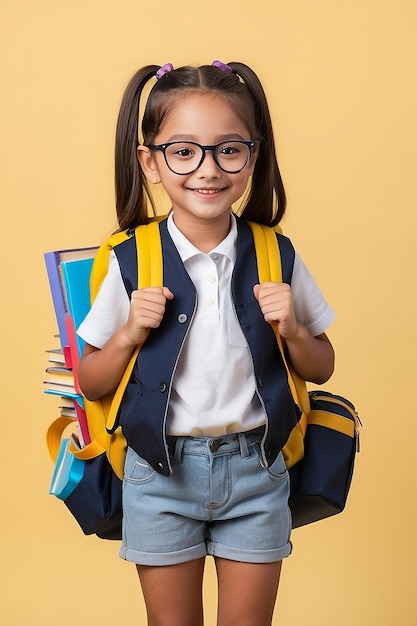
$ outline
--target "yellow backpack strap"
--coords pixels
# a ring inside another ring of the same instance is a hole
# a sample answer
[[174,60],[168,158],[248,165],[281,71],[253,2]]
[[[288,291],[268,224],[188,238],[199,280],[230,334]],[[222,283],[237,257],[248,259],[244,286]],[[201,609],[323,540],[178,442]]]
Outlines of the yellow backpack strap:
[[[162,251],[159,227],[158,222],[151,222],[149,224],[137,227],[135,231],[137,253],[138,273],[138,289],[150,286],[163,287],[163,270]],[[133,353],[113,398],[106,426],[107,430],[111,431],[114,427],[119,407],[128,382],[130,379],[139,351],[138,346]]]
[[[144,288],[150,286],[163,287],[163,268],[162,249],[158,222],[152,222],[146,225],[140,226],[135,230],[138,270],[138,288]],[[138,346],[132,355],[113,398],[106,425],[107,432],[110,433],[107,449],[107,455],[115,473],[123,480],[124,462],[126,447],[126,442],[120,426],[115,429],[118,412],[125,390],[131,376],[139,351]]]
[[[269,264],[271,269],[271,280],[275,282],[282,282],[281,257],[277,238],[273,230],[265,226],[263,228],[268,251]],[[310,410],[310,401],[305,381],[301,379],[293,369],[286,363],[287,370],[289,374],[290,382],[290,388],[294,398],[306,417]],[[282,339],[279,334],[278,329],[278,324],[274,329],[279,347],[285,361],[285,352],[283,348]],[[279,265],[279,269],[280,280],[278,281],[273,269]],[[304,435],[307,424],[307,419],[302,421]]]
[[70,425],[76,425],[76,418],[61,416],[52,422],[47,431],[46,437],[48,450],[51,458],[53,462],[56,462],[60,446],[62,436],[66,428]]
[[109,237],[104,244],[102,244],[96,254],[90,276],[90,301],[93,303],[101,286],[104,279],[107,274],[110,254],[113,248],[130,237],[127,231],[123,231],[114,234]]
[[163,287],[163,271],[162,250],[159,226],[158,222],[152,222],[144,226],[138,227],[135,232],[138,255],[138,289],[150,286],[159,287]]
[[[299,406],[302,412],[301,418],[291,433],[288,441],[282,450],[288,467],[290,467],[303,457],[304,451],[303,441],[307,425],[307,416],[310,410],[310,403],[306,384],[294,371],[287,360],[282,340],[278,330],[278,323],[272,325],[287,373],[289,387],[295,403]],[[276,232],[270,227],[252,222],[248,222],[253,234],[258,268],[259,283],[270,281],[275,282],[282,282],[282,274],[281,257]]]
[[[119,407],[134,367],[139,351],[138,346],[134,351],[125,370],[117,389],[114,394],[102,398],[100,402],[91,402],[85,399],[85,403],[90,431],[93,441],[81,450],[77,450],[70,444],[71,452],[78,458],[85,460],[94,458],[105,451],[116,474],[123,480],[123,470],[126,447],[126,442],[120,427],[115,428]],[[158,221],[135,228],[138,270],[138,288],[143,288],[149,286],[163,286],[163,268],[162,251]],[[91,277],[91,299],[94,300],[107,273],[110,252],[114,247],[128,238],[128,233],[116,233],[107,240],[97,253]]]

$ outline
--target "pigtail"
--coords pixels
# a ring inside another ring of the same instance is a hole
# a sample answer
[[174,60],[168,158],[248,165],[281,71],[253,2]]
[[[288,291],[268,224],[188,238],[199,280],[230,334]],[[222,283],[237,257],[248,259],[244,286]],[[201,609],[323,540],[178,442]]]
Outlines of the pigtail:
[[138,122],[141,94],[146,84],[159,68],[159,66],[149,65],[138,71],[131,79],[124,93],[119,113],[116,130],[115,151],[115,177],[116,209],[120,230],[125,230],[149,222],[148,208],[149,200],[155,215],[155,210],[147,189],[147,181],[141,170],[137,156],[138,136]]
[[242,215],[246,219],[274,226],[279,223],[285,213],[286,205],[286,196],[276,156],[273,129],[268,104],[264,90],[257,76],[247,65],[235,62],[228,63],[234,73],[238,75],[244,83],[252,99],[255,113],[255,119],[258,135],[259,146],[257,159],[254,170],[251,187]]

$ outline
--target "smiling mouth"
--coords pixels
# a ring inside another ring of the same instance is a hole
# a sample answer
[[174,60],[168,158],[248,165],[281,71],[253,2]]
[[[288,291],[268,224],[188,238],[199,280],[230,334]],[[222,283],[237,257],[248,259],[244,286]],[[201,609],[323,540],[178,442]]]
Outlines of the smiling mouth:
[[191,190],[196,193],[197,193],[205,195],[213,195],[223,191],[223,188],[192,188]]

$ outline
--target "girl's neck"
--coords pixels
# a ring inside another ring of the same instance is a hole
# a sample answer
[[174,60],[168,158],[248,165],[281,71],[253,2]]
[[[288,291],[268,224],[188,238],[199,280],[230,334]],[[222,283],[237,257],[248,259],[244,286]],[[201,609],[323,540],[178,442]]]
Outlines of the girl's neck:
[[199,250],[204,253],[208,253],[219,245],[227,236],[230,230],[230,225],[231,215],[227,214],[211,219],[202,220],[189,215],[185,221],[174,214],[173,218],[176,226],[189,241]]

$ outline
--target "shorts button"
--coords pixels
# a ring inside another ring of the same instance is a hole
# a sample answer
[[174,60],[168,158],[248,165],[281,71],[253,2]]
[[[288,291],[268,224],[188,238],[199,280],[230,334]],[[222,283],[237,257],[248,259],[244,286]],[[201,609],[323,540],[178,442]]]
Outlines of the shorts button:
[[161,382],[159,386],[159,389],[161,393],[164,393],[167,389],[167,384],[165,382]]
[[186,322],[187,320],[187,315],[185,313],[181,313],[183,314],[178,315],[178,322],[182,324]]
[[215,440],[211,440],[209,444],[209,448],[212,453],[216,453],[221,445],[221,440],[217,439],[213,439]]

